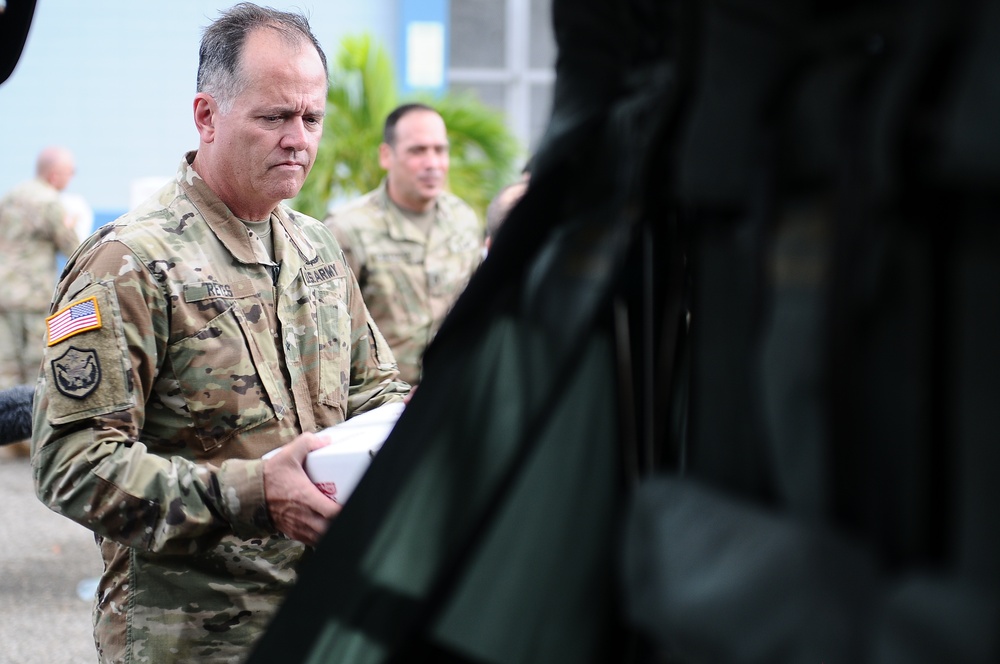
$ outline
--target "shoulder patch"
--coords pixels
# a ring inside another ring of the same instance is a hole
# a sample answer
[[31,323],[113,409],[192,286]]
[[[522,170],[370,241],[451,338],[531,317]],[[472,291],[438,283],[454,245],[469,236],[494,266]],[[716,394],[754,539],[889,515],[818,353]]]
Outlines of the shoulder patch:
[[80,333],[102,327],[101,316],[96,297],[92,296],[72,303],[46,319],[47,346],[51,346]]
[[101,381],[101,371],[99,359],[95,349],[81,349],[71,346],[58,358],[51,361],[55,387],[61,394],[74,399],[82,399],[93,393]]
[[138,391],[131,374],[131,356],[124,332],[116,291],[107,284],[97,283],[90,286],[59,312],[69,311],[76,304],[92,301],[99,325],[84,334],[66,333],[62,340],[46,346],[41,378],[48,401],[45,414],[51,425],[59,425],[113,412],[125,410],[137,404]]

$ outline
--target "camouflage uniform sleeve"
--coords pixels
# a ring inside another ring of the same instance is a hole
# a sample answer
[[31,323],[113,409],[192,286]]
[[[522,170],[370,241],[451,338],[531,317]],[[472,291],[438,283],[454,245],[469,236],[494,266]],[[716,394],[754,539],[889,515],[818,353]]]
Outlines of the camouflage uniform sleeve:
[[33,425],[32,462],[36,493],[45,505],[107,538],[143,550],[167,553],[191,553],[212,545],[220,535],[232,532],[245,537],[274,531],[265,507],[261,461],[229,460],[216,467],[198,464],[180,455],[153,449],[141,440],[146,414],[165,360],[169,320],[167,301],[154,276],[123,244],[111,241],[102,243],[79,256],[59,285],[52,311],[57,313],[81,303],[92,303],[98,320],[88,329],[50,340],[36,390]]
[[371,317],[364,302],[356,278],[349,274],[350,293],[348,299],[352,329],[351,334],[351,380],[348,399],[348,418],[387,403],[401,400],[410,390],[410,385],[399,379],[399,373],[395,358]]

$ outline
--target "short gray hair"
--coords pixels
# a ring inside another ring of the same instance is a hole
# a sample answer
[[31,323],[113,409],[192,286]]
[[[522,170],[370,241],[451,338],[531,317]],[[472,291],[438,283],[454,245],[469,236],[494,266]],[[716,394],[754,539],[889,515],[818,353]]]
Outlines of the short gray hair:
[[197,91],[212,95],[218,103],[222,112],[227,113],[240,93],[247,87],[248,81],[241,67],[241,60],[247,36],[256,29],[273,29],[291,43],[308,42],[315,48],[321,59],[325,73],[329,74],[326,55],[312,31],[307,18],[302,14],[280,11],[244,1],[223,12],[218,19],[204,30],[199,53],[199,64],[197,78]]

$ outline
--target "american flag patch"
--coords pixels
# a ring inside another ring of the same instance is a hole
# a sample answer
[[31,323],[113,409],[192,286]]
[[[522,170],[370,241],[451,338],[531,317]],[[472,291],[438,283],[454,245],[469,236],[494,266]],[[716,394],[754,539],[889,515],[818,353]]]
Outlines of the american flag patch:
[[73,303],[46,319],[48,341],[46,345],[51,346],[76,334],[101,327],[101,319],[96,297],[91,297]]

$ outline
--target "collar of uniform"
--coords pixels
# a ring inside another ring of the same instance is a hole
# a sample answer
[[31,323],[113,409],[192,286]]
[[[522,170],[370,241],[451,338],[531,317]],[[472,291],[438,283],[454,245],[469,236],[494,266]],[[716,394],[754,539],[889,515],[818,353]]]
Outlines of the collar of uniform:
[[[244,225],[209,187],[191,166],[197,151],[191,151],[185,155],[180,167],[177,178],[182,188],[192,202],[199,210],[212,231],[236,259],[246,264],[257,263],[255,252]],[[318,254],[315,248],[295,221],[287,208],[280,204],[271,213],[291,242],[303,263],[313,262]],[[285,253],[283,262],[293,258]],[[276,244],[283,241],[279,238],[275,238]]]
[[[296,270],[301,266],[292,264],[295,259],[302,264],[308,264],[314,262],[319,254],[316,248],[296,219],[300,214],[288,208],[283,204],[279,204],[272,213],[272,217],[284,232],[277,235],[287,237],[297,253],[296,257],[291,256],[288,250],[279,255],[282,264]],[[275,238],[276,250],[279,242],[283,242],[283,239]]]
[[[377,191],[377,198],[385,220],[387,233],[392,240],[416,242],[423,244],[427,243],[429,235],[425,235],[418,227],[401,213],[389,198],[386,179],[383,179]],[[436,226],[441,219],[443,214],[443,207],[440,203],[440,197],[435,203],[434,213]]]
[[181,188],[201,214],[210,229],[236,259],[245,264],[257,263],[256,256],[245,226],[230,210],[192,167],[196,151],[191,151],[186,154],[179,168],[177,179]]

